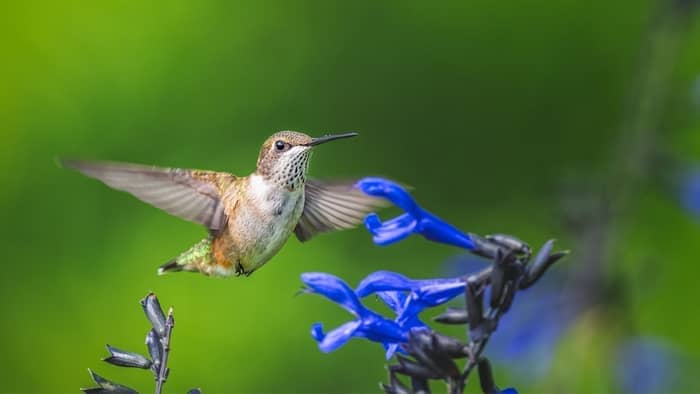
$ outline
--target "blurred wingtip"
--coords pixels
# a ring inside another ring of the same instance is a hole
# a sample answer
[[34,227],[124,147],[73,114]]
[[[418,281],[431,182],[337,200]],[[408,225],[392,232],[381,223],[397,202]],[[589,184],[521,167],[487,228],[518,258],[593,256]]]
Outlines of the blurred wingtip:
[[80,171],[81,169],[87,162],[82,160],[77,159],[67,158],[57,156],[54,158],[57,166],[62,169],[71,169]]
[[54,156],[53,159],[53,161],[57,168],[64,169],[65,167],[65,159],[59,156]]

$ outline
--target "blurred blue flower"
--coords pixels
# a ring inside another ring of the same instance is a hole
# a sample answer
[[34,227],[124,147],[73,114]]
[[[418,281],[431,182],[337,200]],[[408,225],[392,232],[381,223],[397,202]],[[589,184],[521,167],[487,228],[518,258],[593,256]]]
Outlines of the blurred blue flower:
[[382,222],[376,214],[371,214],[366,217],[365,222],[366,228],[372,233],[374,242],[378,245],[386,245],[397,242],[406,238],[413,233],[419,234],[432,241],[444,243],[470,250],[474,250],[475,246],[471,237],[441,219],[422,209],[405,189],[399,185],[386,179],[369,177],[361,179],[355,186],[365,193],[372,196],[385,198],[406,212],[395,218]]
[[680,197],[682,206],[697,217],[700,217],[700,167],[696,167],[695,169],[689,170],[682,175],[680,189]]
[[320,351],[330,352],[335,350],[347,342],[350,338],[355,337],[365,338],[371,341],[381,343],[386,347],[392,344],[404,343],[408,341],[408,329],[402,327],[394,321],[386,319],[378,314],[364,307],[350,287],[342,280],[332,275],[323,273],[304,273],[301,277],[309,292],[321,295],[337,303],[356,317],[356,320],[346,323],[326,334],[321,323],[313,324],[311,332],[312,336],[319,344]]
[[518,391],[514,388],[510,387],[512,388],[508,388],[501,390],[500,389],[500,394],[518,394]]
[[622,392],[633,394],[646,394],[666,392],[674,392],[673,387],[677,387],[676,382],[678,377],[674,373],[678,366],[676,354],[665,344],[659,339],[648,337],[635,337],[622,343],[618,350],[616,362],[616,373]]
[[[498,340],[491,341],[485,353],[493,362],[511,365],[513,371],[523,379],[539,380],[549,371],[556,345],[567,328],[573,323],[578,310],[565,294],[561,292],[561,284],[564,278],[561,270],[552,270],[534,286],[519,292],[511,309],[501,317],[497,331]],[[445,271],[452,275],[462,275],[474,273],[483,268],[483,259],[467,256],[459,256],[446,263]],[[490,286],[483,295],[486,300],[490,298]]]

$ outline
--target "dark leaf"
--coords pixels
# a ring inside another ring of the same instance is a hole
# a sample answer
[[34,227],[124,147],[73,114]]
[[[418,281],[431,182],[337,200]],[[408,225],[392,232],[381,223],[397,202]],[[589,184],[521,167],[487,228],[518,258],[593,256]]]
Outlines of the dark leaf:
[[461,308],[456,308],[448,307],[447,310],[440,315],[434,318],[434,321],[445,324],[466,324],[468,320],[468,315],[466,310]]
[[490,259],[494,259],[498,250],[501,248],[496,244],[477,235],[469,232],[469,236],[473,239],[475,246],[474,253],[480,256]]
[[148,333],[146,339],[146,344],[148,348],[150,357],[151,357],[153,363],[152,367],[153,373],[157,375],[159,371],[163,354],[163,350],[161,341],[155,329],[151,329]]
[[555,240],[551,239],[547,241],[540,249],[535,257],[532,261],[532,265],[539,265],[548,258],[551,253]]
[[125,351],[112,347],[108,343],[107,348],[110,354],[110,357],[104,358],[103,361],[119,366],[147,369],[151,367],[151,361],[144,356],[136,353]]
[[389,375],[389,384],[380,384],[380,388],[387,394],[411,394],[411,390],[400,381],[394,372],[390,370]]
[[521,254],[529,255],[531,252],[530,246],[525,243],[517,238],[516,237],[504,234],[495,234],[486,236],[486,239],[497,244],[497,245],[501,246],[509,251],[512,251]]
[[433,347],[434,347],[445,353],[452,358],[461,358],[467,356],[468,352],[465,344],[455,338],[438,333],[434,331],[433,335]]
[[545,259],[537,261],[528,267],[523,281],[520,282],[520,288],[525,289],[533,285],[536,281],[540,279],[546,270],[553,264],[570,253],[567,251],[560,251],[550,255]]
[[145,298],[140,301],[145,313],[153,328],[155,329],[159,336],[163,337],[165,334],[165,327],[166,321],[165,316],[157,298],[154,293],[149,293]]
[[396,357],[400,365],[394,365],[390,366],[390,371],[393,373],[397,373],[413,377],[418,377],[428,379],[440,379],[441,377],[438,373],[423,365],[417,363],[401,355],[397,354]]
[[137,394],[137,391],[126,386],[121,385],[110,381],[100,376],[90,369],[88,369],[92,379],[99,387],[97,388],[80,388],[85,393],[110,393],[133,394]]
[[451,377],[458,377],[460,373],[455,363],[447,353],[436,347],[436,341],[428,330],[414,330],[410,333],[409,340],[408,351],[423,365],[435,372],[442,378]]
[[411,377],[411,381],[414,394],[430,394],[430,388],[427,379],[425,379],[417,377]]
[[[484,320],[483,293],[476,294],[476,289],[475,291],[476,284],[470,281],[467,284],[465,294],[467,301],[467,311],[470,335],[473,337],[475,332],[479,331],[479,327]],[[474,340],[478,339],[472,338]]]
[[485,358],[480,358],[477,365],[479,378],[481,389],[484,394],[498,394],[501,392],[496,385],[493,376],[491,367],[489,361]]
[[492,308],[496,308],[500,302],[505,284],[506,269],[507,269],[504,257],[499,249],[497,253],[497,257],[492,267],[491,276],[491,290],[489,303]]
[[500,306],[499,306],[501,313],[507,312],[511,306],[515,296],[516,292],[515,284],[511,280],[507,285],[503,293],[503,297]]

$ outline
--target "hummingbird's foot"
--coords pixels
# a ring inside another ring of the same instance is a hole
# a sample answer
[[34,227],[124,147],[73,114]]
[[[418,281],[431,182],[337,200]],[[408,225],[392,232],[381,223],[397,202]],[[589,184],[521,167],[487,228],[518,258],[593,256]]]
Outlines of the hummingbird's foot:
[[241,262],[237,262],[235,266],[235,276],[239,276],[243,274],[244,274],[247,276],[251,273],[247,273],[243,267],[240,263]]

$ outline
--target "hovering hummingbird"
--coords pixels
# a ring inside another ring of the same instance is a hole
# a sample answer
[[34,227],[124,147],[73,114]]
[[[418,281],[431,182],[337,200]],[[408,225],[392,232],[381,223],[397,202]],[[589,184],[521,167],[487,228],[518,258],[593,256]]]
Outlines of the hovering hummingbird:
[[250,275],[278,253],[293,232],[302,243],[322,232],[351,228],[362,222],[366,214],[384,204],[383,200],[365,195],[353,187],[354,182],[324,182],[306,178],[312,148],[326,142],[356,136],[356,132],[313,138],[301,132],[281,131],[268,138],[261,147],[255,171],[248,176],[239,177],[229,173],[202,170],[152,167],[135,164],[64,160],[63,164],[86,175],[100,180],[110,187],[124,191],[173,215],[204,225],[210,231],[208,236],[174,259],[159,267],[158,274],[180,271],[200,272],[210,276]]

